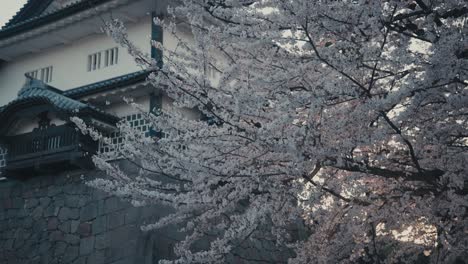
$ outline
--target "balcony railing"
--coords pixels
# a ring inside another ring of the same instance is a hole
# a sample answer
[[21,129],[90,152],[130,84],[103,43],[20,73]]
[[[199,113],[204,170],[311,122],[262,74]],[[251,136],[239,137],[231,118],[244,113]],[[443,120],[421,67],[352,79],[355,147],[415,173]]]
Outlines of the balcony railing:
[[34,131],[29,133],[12,136],[6,138],[8,153],[6,164],[7,171],[23,170],[28,169],[33,169],[41,167],[67,163],[77,161],[83,158],[88,153],[94,153],[97,148],[97,143],[92,141],[91,139],[83,135],[73,127],[66,125],[62,125]]

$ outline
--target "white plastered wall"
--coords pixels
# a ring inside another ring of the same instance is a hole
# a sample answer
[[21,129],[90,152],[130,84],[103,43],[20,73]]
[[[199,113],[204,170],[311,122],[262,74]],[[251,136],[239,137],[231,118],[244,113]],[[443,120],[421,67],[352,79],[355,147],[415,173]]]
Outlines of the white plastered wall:
[[[0,106],[6,104],[16,98],[18,92],[22,87],[25,81],[24,73],[49,66],[53,66],[53,76],[50,85],[62,90],[66,90],[112,78],[141,70],[127,51],[119,46],[119,53],[118,64],[108,67],[101,67],[99,70],[88,72],[87,66],[88,62],[88,55],[111,48],[118,46],[113,39],[104,34],[95,34],[73,42],[69,44],[62,45],[35,53],[31,53],[0,65]],[[151,17],[147,16],[128,26],[128,30],[129,38],[141,49],[145,52],[150,53],[151,25]]]
[[[61,90],[66,90],[93,83],[123,75],[141,70],[133,59],[123,47],[119,47],[119,63],[115,65],[88,72],[88,55],[111,48],[118,46],[113,39],[104,34],[95,34],[66,45],[57,46],[37,53],[31,53],[26,56],[19,57],[10,62],[0,65],[0,106],[4,105],[15,99],[19,90],[21,89],[25,81],[24,73],[49,66],[53,66],[53,74],[52,81],[48,84]],[[150,38],[151,40],[151,17],[147,16],[134,23],[126,26],[127,28],[130,40],[143,51],[149,54],[151,53]],[[121,117],[136,112],[124,103],[116,103],[106,109],[110,113]],[[174,50],[178,44],[178,40],[168,32],[164,32],[164,41],[163,45],[167,48]],[[180,27],[177,33],[179,37],[193,43],[193,38],[190,33],[188,27]],[[163,97],[163,110],[170,111],[172,102],[167,97]],[[199,118],[199,112],[187,109],[183,111],[191,118]],[[149,98],[139,98],[138,101],[149,108]]]

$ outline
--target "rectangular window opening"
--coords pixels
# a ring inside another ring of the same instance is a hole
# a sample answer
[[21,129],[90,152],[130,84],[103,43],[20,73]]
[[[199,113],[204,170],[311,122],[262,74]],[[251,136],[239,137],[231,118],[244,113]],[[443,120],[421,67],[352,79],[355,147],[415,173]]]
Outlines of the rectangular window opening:
[[88,56],[88,72],[115,65],[118,63],[118,47],[114,47],[116,48],[113,48],[102,51],[89,55]]
[[52,78],[53,66],[49,66],[47,67],[32,71],[26,73],[27,76],[29,77],[43,81],[44,83],[48,83],[52,82]]

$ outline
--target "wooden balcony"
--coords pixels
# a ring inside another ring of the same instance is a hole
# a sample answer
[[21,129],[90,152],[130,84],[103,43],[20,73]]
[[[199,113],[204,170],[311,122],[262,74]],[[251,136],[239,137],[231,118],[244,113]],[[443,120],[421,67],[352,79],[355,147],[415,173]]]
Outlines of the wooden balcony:
[[25,176],[29,174],[36,174],[42,172],[48,172],[76,167],[90,166],[91,163],[89,157],[97,151],[97,143],[88,137],[83,135],[73,127],[68,125],[54,126],[24,134],[6,137],[5,140],[8,150],[8,155],[6,161],[6,171],[8,175]]

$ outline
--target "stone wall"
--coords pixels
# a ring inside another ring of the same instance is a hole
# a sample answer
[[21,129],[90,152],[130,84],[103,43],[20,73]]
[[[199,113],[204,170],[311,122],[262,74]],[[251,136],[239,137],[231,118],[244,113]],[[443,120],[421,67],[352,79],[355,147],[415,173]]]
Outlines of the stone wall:
[[24,181],[9,180],[0,182],[0,262],[5,264],[40,263],[48,264],[61,263],[84,264],[139,264],[156,263],[159,258],[171,257],[171,250],[174,240],[168,235],[169,231],[151,232],[144,232],[139,229],[142,223],[151,221],[161,216],[164,210],[160,208],[135,208],[128,203],[93,188],[87,186],[84,182],[96,176],[97,172],[78,172],[73,173],[47,176],[40,176]]
[[[139,228],[146,223],[152,223],[170,212],[169,208],[152,206],[137,208],[128,203],[101,191],[86,185],[86,181],[105,176],[96,171],[74,171],[52,175],[43,175],[21,181],[9,179],[5,181],[0,181],[0,263],[7,264],[143,264],[157,263],[161,259],[170,259],[174,257],[173,245],[185,236],[174,227],[145,233]],[[286,263],[291,253],[282,249],[278,249],[272,240],[264,239],[243,241],[227,258],[227,263],[241,264],[246,263]],[[206,249],[209,245],[208,239],[199,243],[194,250]],[[260,235],[264,232],[259,230]]]

